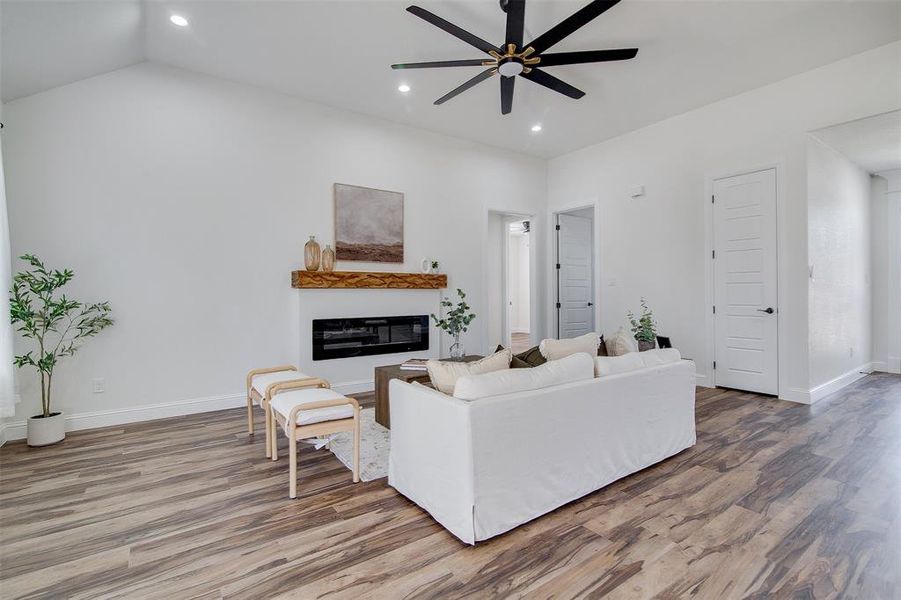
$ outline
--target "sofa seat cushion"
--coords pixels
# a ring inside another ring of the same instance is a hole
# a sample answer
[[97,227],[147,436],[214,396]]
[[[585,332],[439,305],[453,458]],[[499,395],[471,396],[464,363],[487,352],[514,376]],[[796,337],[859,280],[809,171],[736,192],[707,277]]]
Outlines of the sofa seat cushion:
[[267,389],[271,384],[311,377],[298,371],[277,371],[279,372],[267,373],[254,376],[251,381],[251,387],[262,397],[264,397]]
[[444,393],[450,395],[454,393],[455,385],[459,377],[509,369],[512,358],[512,351],[505,349],[489,356],[473,362],[428,360],[426,364],[431,381],[435,388]]
[[542,355],[548,360],[558,360],[570,355],[578,353],[586,353],[593,356],[596,355],[599,343],[599,338],[597,334],[593,332],[578,337],[565,339],[546,339],[541,341],[539,348]]
[[[308,388],[279,393],[273,398],[270,405],[272,409],[286,419],[295,406],[326,400],[343,399],[344,396],[330,389],[322,388]],[[308,425],[321,422],[351,418],[355,415],[352,405],[348,403],[343,405],[307,410],[302,410],[297,414],[296,425]]]
[[601,377],[639,370],[645,368],[645,364],[638,352],[632,352],[617,356],[595,357],[594,362],[596,376]]
[[539,389],[594,378],[594,365],[592,357],[586,353],[577,353],[558,360],[549,361],[542,365],[528,369],[511,369],[461,377],[457,380],[453,395],[458,399],[469,400]]
[[681,354],[676,348],[666,348],[664,349],[654,349],[638,353],[643,362],[645,367],[652,367],[667,364],[681,360]]

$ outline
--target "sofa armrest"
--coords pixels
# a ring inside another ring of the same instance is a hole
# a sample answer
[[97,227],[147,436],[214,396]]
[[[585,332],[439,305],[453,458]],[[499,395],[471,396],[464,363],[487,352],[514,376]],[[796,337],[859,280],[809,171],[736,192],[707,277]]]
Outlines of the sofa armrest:
[[401,493],[432,514],[435,519],[464,542],[474,544],[473,515],[474,494],[470,412],[470,404],[424,386],[393,379],[389,384],[391,424],[391,446],[389,462],[389,484]]

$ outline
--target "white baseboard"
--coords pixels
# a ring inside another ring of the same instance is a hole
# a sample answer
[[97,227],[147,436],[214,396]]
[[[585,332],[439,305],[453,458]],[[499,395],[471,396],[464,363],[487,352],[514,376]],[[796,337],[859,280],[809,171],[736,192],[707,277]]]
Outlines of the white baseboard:
[[706,374],[696,373],[695,378],[696,376],[696,385],[700,387],[711,388],[716,387],[710,383],[710,379]]
[[831,380],[812,388],[809,393],[810,397],[810,404],[814,403],[864,377],[873,370],[871,363],[865,363]]
[[779,399],[804,404],[811,404],[811,398],[810,391],[802,388],[790,388],[779,393]]
[[[66,415],[66,431],[75,431],[166,418],[241,407],[246,406],[246,394],[243,393],[215,396],[151,405]],[[25,439],[27,430],[25,421],[0,423],[0,445],[8,440]],[[366,392],[373,390],[373,380],[361,380],[336,384],[331,388],[342,394]]]
[[887,362],[879,361],[875,361],[872,363],[872,369],[876,371],[895,374],[901,374],[901,357],[888,357]]
[[[66,431],[74,431],[146,421],[163,418],[193,414],[246,406],[246,393],[240,393],[149,405],[118,409],[70,414],[66,414]],[[5,423],[5,435],[7,440],[25,439],[27,430],[25,421]]]

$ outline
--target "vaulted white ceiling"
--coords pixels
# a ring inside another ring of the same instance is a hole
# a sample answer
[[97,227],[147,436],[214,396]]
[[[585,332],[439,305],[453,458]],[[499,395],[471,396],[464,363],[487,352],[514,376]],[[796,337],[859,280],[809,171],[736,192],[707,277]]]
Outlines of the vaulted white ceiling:
[[812,134],[870,173],[878,173],[901,168],[901,110],[898,110],[816,130]]
[[[554,51],[639,47],[638,58],[626,62],[547,68],[554,74],[588,93],[577,102],[519,78],[512,115],[501,116],[497,77],[439,107],[432,102],[479,71],[479,67],[392,72],[391,62],[480,58],[479,52],[403,10],[413,0],[324,0],[152,1],[141,4],[127,0],[61,2],[4,0],[2,4],[2,88],[5,101],[147,59],[270,89],[322,103],[484,143],[542,156],[555,156],[901,38],[901,2],[856,0],[625,0],[555,47]],[[495,0],[429,0],[416,3],[490,41],[502,42],[505,18]],[[585,4],[586,0],[528,0],[526,14],[526,38],[538,35]],[[172,13],[187,16],[190,26],[181,29],[168,22]],[[402,81],[413,88],[406,96],[396,90]],[[538,135],[530,131],[536,122],[544,128]]]

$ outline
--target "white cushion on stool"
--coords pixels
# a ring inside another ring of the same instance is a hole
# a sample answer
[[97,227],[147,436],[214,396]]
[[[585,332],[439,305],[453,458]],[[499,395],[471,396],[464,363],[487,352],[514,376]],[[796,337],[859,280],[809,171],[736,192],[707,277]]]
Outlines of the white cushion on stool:
[[[301,389],[280,393],[273,398],[269,405],[286,420],[292,409],[296,406],[324,400],[341,399],[346,397],[330,389],[324,388],[314,388],[310,389]],[[351,404],[344,405],[308,410],[301,410],[297,417],[296,425],[309,425],[315,423],[351,418],[355,415]]]
[[266,390],[271,384],[303,378],[311,377],[298,371],[279,371],[277,372],[262,374],[252,377],[251,386],[261,397],[265,397]]

